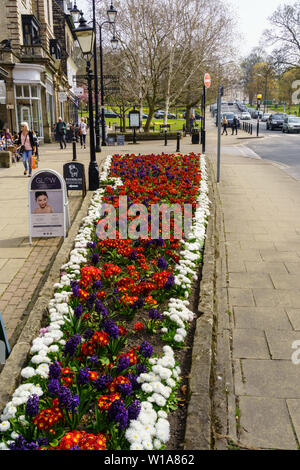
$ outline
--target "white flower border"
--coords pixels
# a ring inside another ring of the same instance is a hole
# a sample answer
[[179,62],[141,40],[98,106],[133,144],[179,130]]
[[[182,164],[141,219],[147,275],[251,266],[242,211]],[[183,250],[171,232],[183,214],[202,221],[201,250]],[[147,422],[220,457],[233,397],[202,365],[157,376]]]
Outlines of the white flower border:
[[[162,409],[156,412],[152,403],[163,408],[171,393],[176,389],[180,375],[180,367],[176,366],[174,352],[172,348],[166,345],[163,349],[163,356],[159,358],[151,358],[152,369],[149,373],[141,374],[138,379],[144,392],[150,395],[147,400],[141,403],[141,412],[136,420],[131,420],[125,434],[132,450],[144,450],[159,449],[168,442],[170,434],[170,428],[166,412]],[[58,352],[63,346],[65,342],[61,328],[73,313],[68,304],[69,298],[72,292],[55,293],[49,304],[49,312],[50,322],[49,326],[41,330],[40,335],[33,340],[31,350],[32,356],[27,367],[22,369],[21,375],[25,380],[39,374],[42,378],[48,378],[50,359],[47,352]],[[175,269],[175,284],[183,286],[186,290],[186,299],[189,297],[193,280],[197,277],[197,268],[205,238],[206,222],[209,212],[209,206],[207,178],[205,155],[200,155],[201,181],[197,201],[198,205],[193,221],[191,232],[187,241],[181,240],[184,249],[179,253],[182,257]],[[87,245],[91,240],[91,235],[94,228],[94,222],[99,219],[102,205],[101,200],[105,190],[100,187],[94,194],[86,217],[75,239],[75,246],[70,255],[69,262],[62,266],[61,282],[54,284],[55,289],[70,285],[71,280],[80,276],[80,265],[87,261]],[[6,405],[0,418],[0,432],[6,432],[10,427],[10,419],[16,416],[18,407],[26,403],[30,395],[35,394],[42,396],[43,392],[41,388],[29,382],[21,385],[14,392],[11,400]],[[164,314],[178,326],[174,340],[180,342],[184,341],[188,324],[194,317],[194,313],[187,309],[188,300],[175,299],[171,298]],[[107,181],[113,156],[108,155],[99,178],[103,182]],[[120,178],[110,178],[116,187],[123,184]],[[0,442],[0,450],[9,450],[4,442]],[[16,432],[11,433],[12,440],[17,438]],[[26,423],[24,414],[18,419]]]

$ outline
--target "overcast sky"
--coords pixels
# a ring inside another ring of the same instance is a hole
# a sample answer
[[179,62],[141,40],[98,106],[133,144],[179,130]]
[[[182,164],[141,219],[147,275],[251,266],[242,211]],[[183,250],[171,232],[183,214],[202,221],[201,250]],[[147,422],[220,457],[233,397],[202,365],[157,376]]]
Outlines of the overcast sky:
[[[223,0],[232,6],[233,16],[238,18],[238,29],[243,35],[243,40],[237,44],[241,55],[244,56],[250,53],[253,48],[259,45],[260,38],[263,32],[268,26],[268,19],[280,4],[290,3],[294,0]],[[86,0],[77,0],[78,7],[84,11],[87,11],[87,7]],[[106,2],[109,8],[109,0]]]
[[239,19],[238,24],[238,29],[240,30],[244,37],[239,47],[240,49],[241,55],[246,55],[251,52],[251,48],[258,46],[260,41],[261,35],[266,28],[269,27],[268,18],[276,10],[278,6],[287,3],[292,3],[282,0],[228,0],[233,4],[236,15]]

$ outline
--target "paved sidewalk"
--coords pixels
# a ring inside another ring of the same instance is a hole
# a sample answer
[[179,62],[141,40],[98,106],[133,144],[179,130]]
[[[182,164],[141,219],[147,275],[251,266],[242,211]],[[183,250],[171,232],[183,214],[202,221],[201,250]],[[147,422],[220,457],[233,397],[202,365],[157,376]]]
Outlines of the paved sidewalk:
[[[222,399],[217,395],[215,402],[219,427],[217,431],[219,435],[229,435],[233,441],[250,448],[275,449],[298,449],[300,439],[300,366],[292,363],[293,342],[300,339],[300,184],[276,166],[251,154],[243,155],[233,151],[233,141],[226,141],[227,137],[222,137],[221,180],[218,187],[220,198],[221,219],[219,227],[219,255],[217,262],[218,351],[216,373],[217,388],[227,390]],[[216,172],[216,151],[215,132],[212,127],[208,133],[207,154],[210,156]],[[221,449],[225,440],[220,438],[217,447]]]

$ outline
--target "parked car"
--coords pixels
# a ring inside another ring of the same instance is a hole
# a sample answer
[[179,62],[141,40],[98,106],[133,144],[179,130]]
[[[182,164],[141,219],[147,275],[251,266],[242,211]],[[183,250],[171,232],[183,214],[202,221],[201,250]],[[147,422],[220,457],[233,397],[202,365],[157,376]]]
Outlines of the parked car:
[[[195,119],[197,120],[201,119],[201,115],[198,113],[193,114],[195,115]],[[186,116],[186,112],[183,113],[183,117],[185,120]],[[216,109],[215,107],[214,112],[217,112],[217,108]]]
[[283,125],[284,120],[287,116],[287,114],[285,113],[276,113],[270,115],[266,122],[266,126],[267,130],[273,130],[277,128],[280,129],[284,126]]
[[249,112],[242,112],[240,118],[242,120],[251,120],[251,116]]
[[284,120],[282,128],[282,132],[286,132],[288,133],[295,132],[300,133],[300,117],[292,116],[287,116]]
[[263,115],[263,112],[262,111],[254,110],[256,111],[252,113],[252,117],[253,119],[257,119],[259,115],[260,119],[261,119]]
[[157,119],[163,119],[164,117],[164,113],[165,115],[164,111],[160,110],[159,110],[154,113],[154,117]]
[[270,113],[264,113],[261,119],[263,121],[261,122],[266,122],[270,116]]
[[111,110],[108,109],[104,111],[104,116],[108,118],[115,118],[119,117],[118,115]]

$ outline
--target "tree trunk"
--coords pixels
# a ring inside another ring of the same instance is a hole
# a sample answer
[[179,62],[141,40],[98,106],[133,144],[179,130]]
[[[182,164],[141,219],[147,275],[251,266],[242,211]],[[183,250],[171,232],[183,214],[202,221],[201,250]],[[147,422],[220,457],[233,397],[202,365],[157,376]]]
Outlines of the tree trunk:
[[151,100],[151,102],[147,99],[149,110],[149,112],[145,127],[145,132],[149,132],[151,122],[154,115],[155,109],[155,102]]

